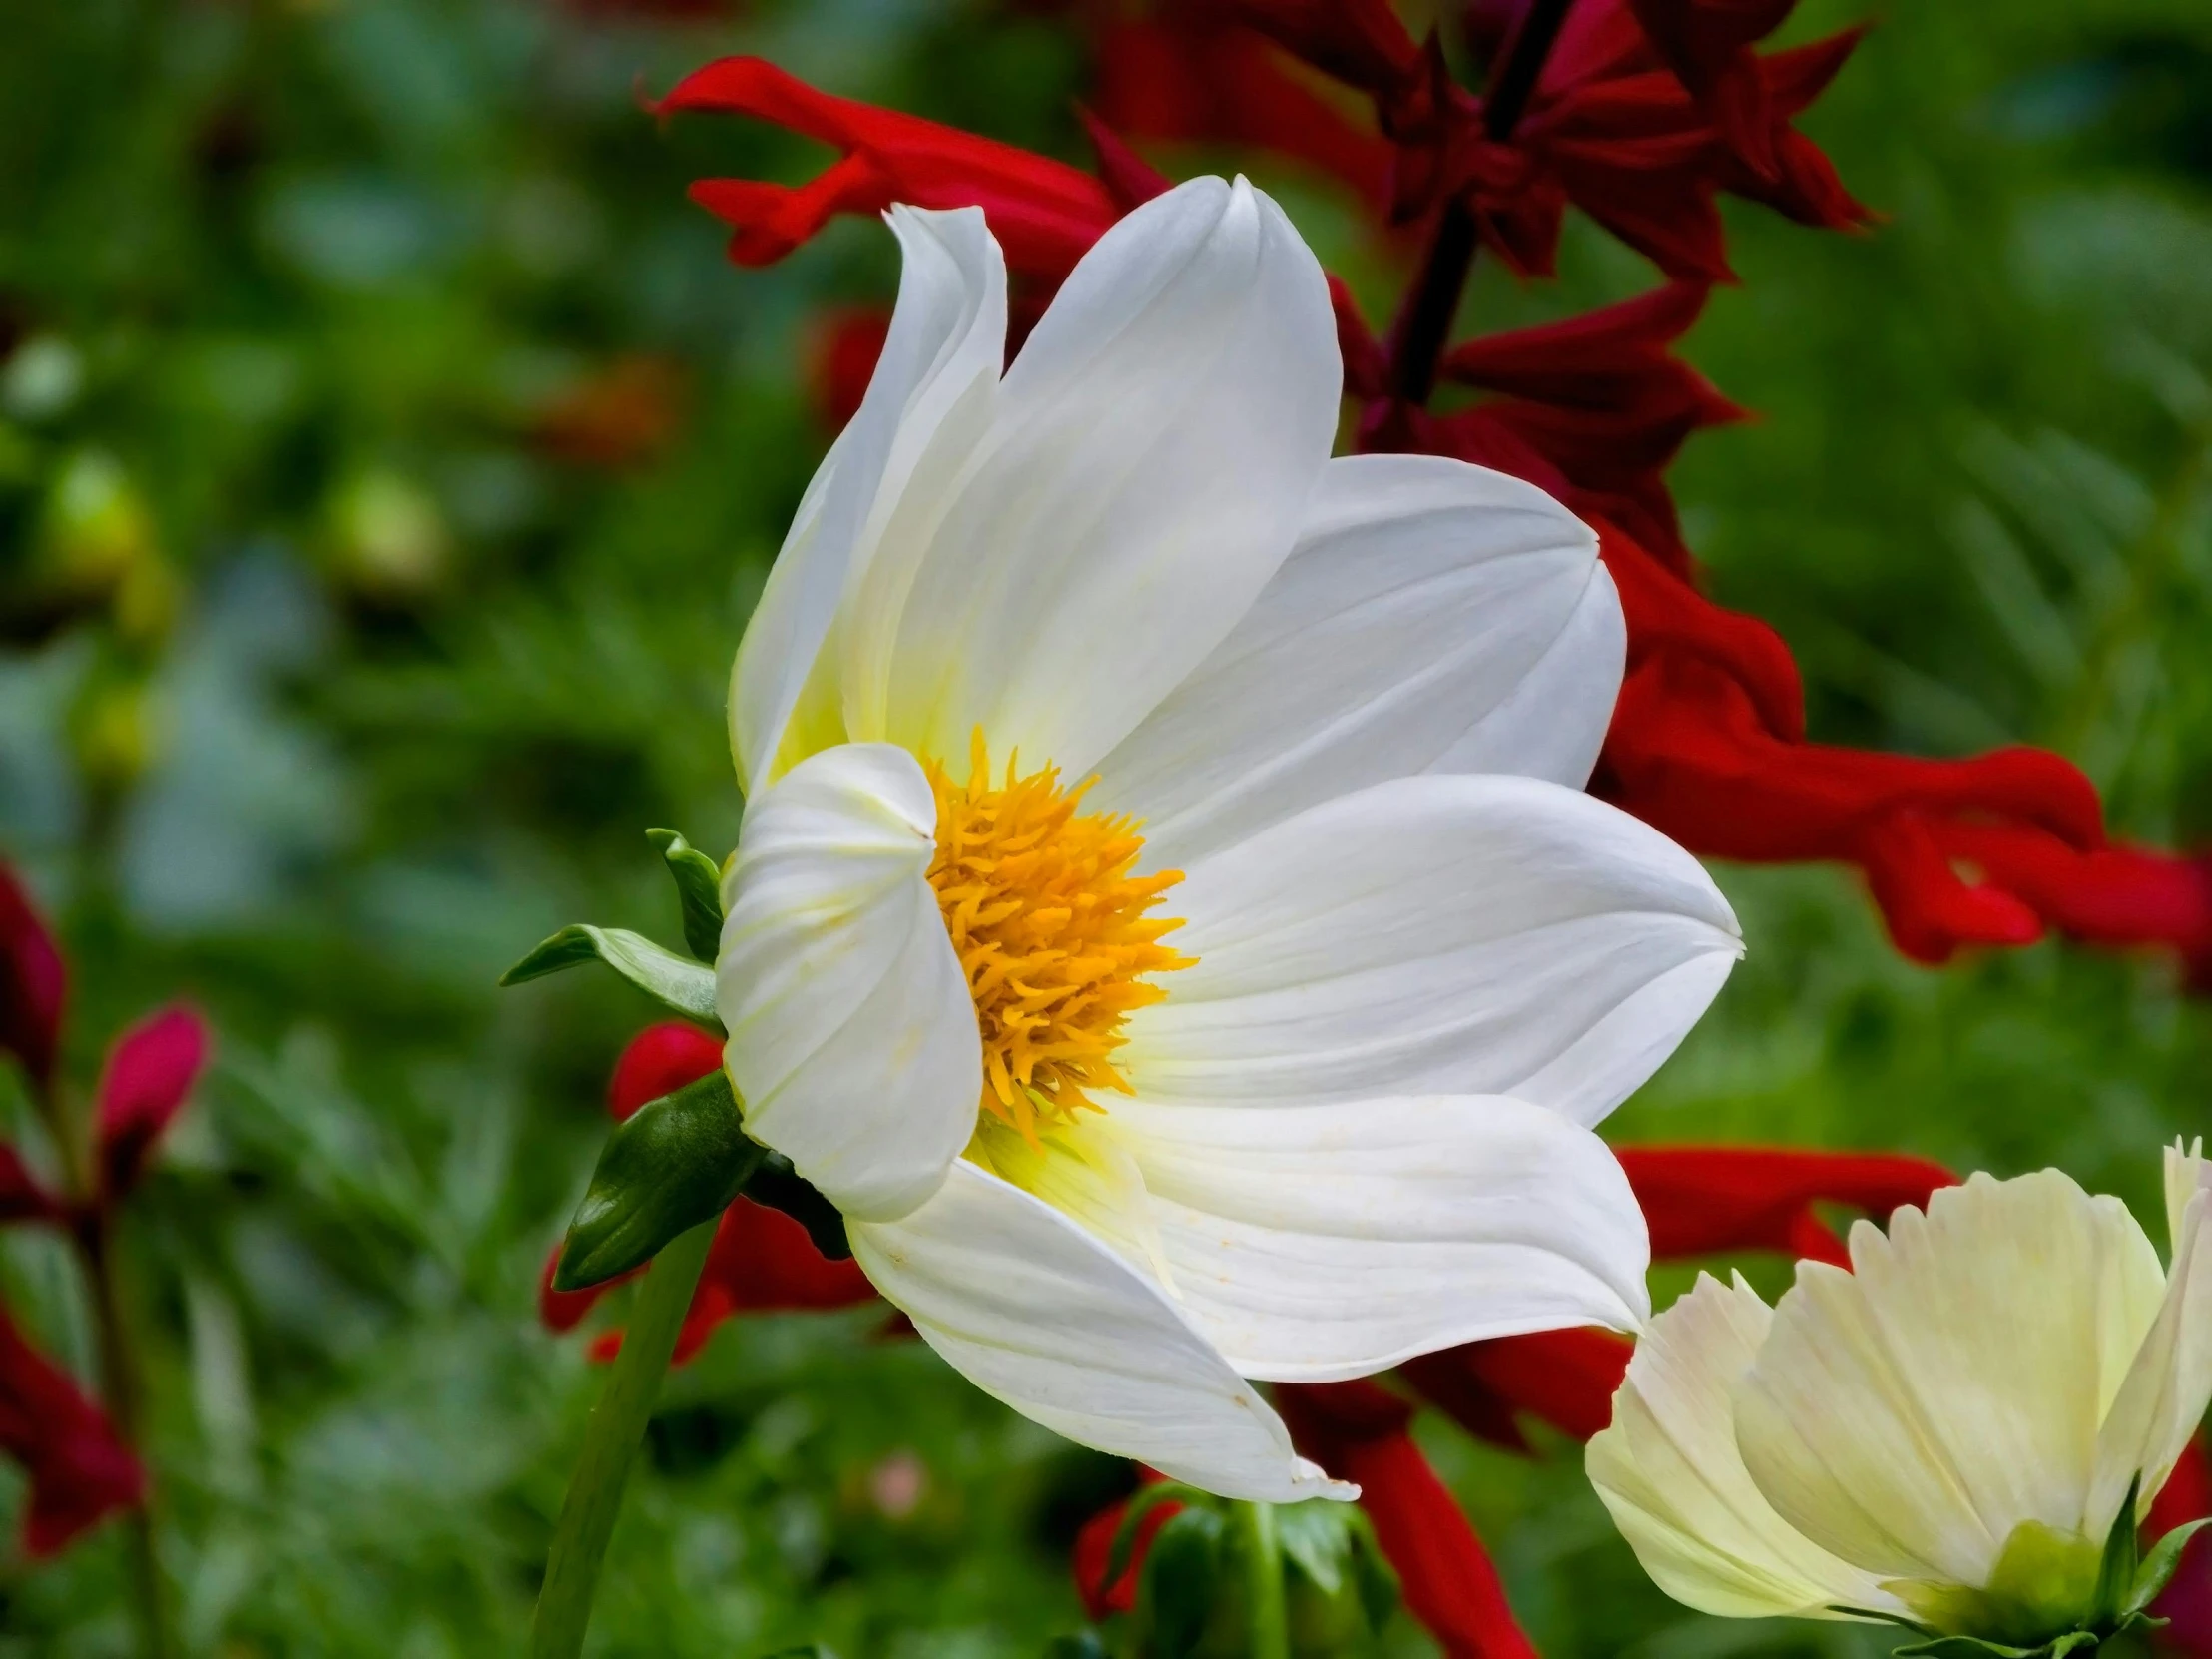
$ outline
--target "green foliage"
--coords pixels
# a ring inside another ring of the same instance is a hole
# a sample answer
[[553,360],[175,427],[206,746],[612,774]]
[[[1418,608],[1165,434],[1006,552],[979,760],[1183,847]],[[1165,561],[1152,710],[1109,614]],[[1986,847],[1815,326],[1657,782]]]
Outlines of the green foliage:
[[[826,435],[802,389],[813,320],[824,306],[890,293],[889,239],[849,223],[778,270],[736,272],[683,187],[709,171],[801,179],[821,153],[741,123],[647,121],[633,100],[719,52],[758,49],[827,84],[1079,160],[1080,53],[1052,19],[1021,8],[775,1],[683,24],[592,22],[545,0],[85,0],[10,8],[0,89],[0,841],[62,917],[76,970],[75,1076],[130,1013],[188,989],[218,1020],[218,1072],[127,1221],[127,1289],[149,1345],[161,1535],[188,1653],[424,1658],[516,1652],[601,1370],[536,1324],[531,1293],[604,1141],[607,1067],[652,1006],[594,973],[494,991],[515,946],[579,914],[664,930],[668,889],[635,853],[641,826],[685,824],[709,858],[729,849],[741,811],[721,722],[730,654]],[[1893,7],[1807,125],[1886,222],[1868,239],[1825,237],[1731,206],[1740,288],[1716,292],[1690,354],[1763,421],[1700,438],[1675,475],[1718,597],[1775,621],[1805,664],[1815,736],[1940,754],[2011,740],[2057,743],[2107,787],[2124,833],[2192,845],[2212,831],[2212,303],[2202,278],[2212,254],[2212,20],[2196,0]],[[1075,1528],[1130,1476],[1019,1421],[865,1312],[734,1322],[668,1384],[608,1562],[593,1652],[722,1659],[818,1641],[850,1659],[1026,1659],[1081,1622],[1065,1559]],[[2005,1174],[2053,1162],[2156,1213],[2156,1142],[2200,1120],[2212,1027],[2166,966],[2044,946],[1927,972],[1898,960],[1856,889],[1830,871],[1722,869],[1750,954],[1684,1053],[1607,1127],[1620,1140],[1734,1139],[1909,1149]],[[1424,1418],[1418,1432],[1493,1548],[1512,1602],[1547,1656],[1875,1655],[1890,1645],[1874,1627],[1732,1625],[1677,1608],[1643,1579],[1563,1446],[1520,1460]],[[124,1652],[121,1539],[108,1530],[53,1564],[0,1563],[0,1651],[75,1656]],[[1277,161],[1183,151],[1172,167],[1249,166],[1382,314],[1400,268],[1334,188]],[[1481,269],[1465,323],[1501,327],[1647,286],[1650,271],[1598,235],[1576,233],[1556,290]],[[664,369],[670,431],[601,465],[563,410],[640,359]],[[11,1233],[0,1251],[7,1303],[73,1364],[88,1357],[80,1290],[44,1240]],[[1798,39],[1858,19],[1861,0],[1808,0]],[[1384,1651],[1432,1651],[1400,1614]]]

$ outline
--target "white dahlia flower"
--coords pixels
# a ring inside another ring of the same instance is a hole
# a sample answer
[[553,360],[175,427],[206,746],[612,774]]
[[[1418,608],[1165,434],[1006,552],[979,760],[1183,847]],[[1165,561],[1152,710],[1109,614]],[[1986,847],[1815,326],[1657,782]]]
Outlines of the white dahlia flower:
[[2201,1145],[2166,1154],[2170,1269],[2118,1198],[2090,1195],[2055,1169],[2001,1182],[1982,1174],[1894,1215],[1887,1234],[1864,1220],[1851,1233],[1852,1271],[1807,1261],[1773,1310],[1740,1280],[1727,1287],[1708,1277],[1648,1326],[1614,1401],[1613,1422],[1587,1446],[1587,1473],[1648,1572],[1676,1600],[1718,1615],[1840,1617],[1858,1609],[1987,1641],[2031,1647],[2126,1615],[2126,1596],[2099,1607],[2102,1559],[2122,1513],[2128,1562],[2135,1529],[2205,1414],[2212,1381],[2212,1186]]
[[844,1211],[856,1260],[938,1353],[981,1387],[1059,1432],[1235,1497],[1348,1495],[1301,1458],[1250,1380],[1342,1380],[1465,1340],[1585,1323],[1633,1329],[1646,1314],[1646,1230],[1620,1169],[1590,1128],[1655,1069],[1711,1000],[1741,948],[1732,912],[1696,862],[1652,830],[1583,794],[1623,669],[1623,620],[1589,531],[1538,489],[1433,456],[1331,459],[1342,373],[1323,273],[1278,208],[1243,182],[1199,179],[1130,214],[1078,266],[1009,367],[1003,259],[979,212],[890,212],[906,263],[894,321],[864,402],[806,494],[735,664],[730,725],[749,810],[727,877],[717,996],[746,1125]]

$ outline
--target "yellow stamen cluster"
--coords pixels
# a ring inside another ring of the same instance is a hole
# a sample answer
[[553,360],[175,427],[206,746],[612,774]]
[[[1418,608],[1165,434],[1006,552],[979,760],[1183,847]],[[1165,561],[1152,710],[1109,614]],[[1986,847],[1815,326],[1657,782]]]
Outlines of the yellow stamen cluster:
[[928,875],[968,981],[982,1037],[984,1076],[981,1106],[1034,1142],[1039,1128],[1071,1121],[1095,1089],[1129,1090],[1112,1060],[1127,1014],[1166,995],[1144,977],[1185,967],[1193,962],[1158,941],[1181,922],[1146,914],[1182,876],[1173,871],[1141,876],[1132,873],[1144,841],[1128,817],[1079,811],[1089,783],[1063,790],[1054,767],[1020,777],[1010,759],[1002,784],[993,786],[983,737],[975,735],[966,782],[956,784],[940,763],[928,767],[937,805],[936,850]]

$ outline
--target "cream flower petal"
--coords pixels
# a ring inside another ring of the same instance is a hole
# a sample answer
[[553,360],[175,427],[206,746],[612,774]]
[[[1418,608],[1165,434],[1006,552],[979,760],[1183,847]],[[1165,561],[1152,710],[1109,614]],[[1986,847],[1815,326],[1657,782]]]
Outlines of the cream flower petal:
[[854,737],[896,742],[925,757],[964,757],[978,728],[999,757],[1015,752],[1079,779],[1225,637],[1287,555],[1336,430],[1342,373],[1325,281],[1314,257],[1273,203],[1246,184],[1200,178],[1167,193],[1122,219],[1080,262],[999,386],[992,423],[967,468],[933,499],[915,492],[890,524],[845,619],[845,725]]
[[887,745],[845,745],[807,759],[751,803],[724,889],[727,912],[717,970],[718,1007],[729,1033],[725,1059],[751,1136],[789,1157],[796,1169],[849,1216],[892,1220],[934,1193],[973,1130],[981,1087],[980,1038],[967,983],[925,875],[933,852],[935,802],[926,779],[910,755]]
[[1150,1221],[1180,1306],[1245,1377],[1317,1382],[1371,1375],[1410,1357],[1462,1342],[1584,1324],[1634,1330],[1647,1314],[1647,1230],[1620,1166],[1598,1137],[1547,1109],[1504,1097],[1392,1098],[1267,1109],[1112,1101],[1104,1128],[1126,1149],[1150,1199]]
[[2100,1539],[2119,1511],[2131,1480],[2141,1475],[2138,1514],[2145,1513],[2212,1405],[2212,1189],[2203,1184],[2205,1168],[2201,1159],[2169,1159],[2168,1174],[2194,1163],[2199,1183],[2190,1191],[2169,1178],[2169,1197],[2182,1199],[2172,1220],[2175,1242],[2165,1298],[2101,1425],[2096,1446],[2096,1473],[2085,1521],[2089,1535]]
[[892,323],[861,406],[817,470],[766,585],[734,665],[730,701],[731,742],[743,786],[752,795],[792,760],[841,739],[841,710],[834,651],[824,652],[841,596],[918,467],[941,472],[964,456],[986,420],[1001,370],[1006,328],[1004,259],[978,208],[938,213],[894,206],[886,217],[904,255],[900,288]]
[[2095,1461],[2097,1427],[2159,1306],[2165,1286],[2154,1249],[2117,1199],[2092,1198],[2056,1170],[1999,1183],[1983,1175],[1933,1196],[1928,1211],[1898,1210],[1887,1235],[1864,1221],[1851,1234],[1852,1273],[1807,1262],[1777,1308],[1773,1330],[1737,1396],[1738,1437],[1747,1467],[1776,1510],[1815,1542],[1882,1577],[1983,1585],[2015,1525],[2034,1518],[2065,1533],[2081,1529]]
[[1725,1616],[1791,1615],[1832,1618],[1836,1604],[1889,1612],[1905,1611],[1874,1579],[1812,1543],[1781,1519],[1750,1477],[1737,1448],[1731,1392],[1752,1365],[1770,1326],[1771,1311],[1739,1276],[1731,1288],[1702,1273],[1694,1289],[1653,1321],[1639,1341],[1624,1382],[1614,1399],[1612,1423],[1587,1444],[1586,1472],[1638,1559],[1662,1590],[1690,1607]]
[[1432,775],[1395,781],[1323,804],[1191,866],[1166,903],[1187,922],[1167,940],[1198,963],[1173,975],[1166,1000],[1131,1017],[1125,1071],[1144,1099],[1229,1104],[1440,1093],[1512,1095],[1593,1125],[1651,1073],[1708,1005],[1742,948],[1731,910],[1695,859],[1643,824],[1578,792],[1529,779]]
[[[1099,804],[1142,819],[1153,867],[1181,867],[1316,803],[1377,783],[1425,771],[1525,773],[1580,788],[1599,749],[1620,683],[1625,637],[1617,596],[1599,564],[1595,535],[1542,491],[1508,476],[1444,457],[1371,454],[1332,460],[1323,472],[1296,549],[1230,636],[1100,764]],[[1534,679],[1542,695],[1518,695]]]
[[882,1295],[907,1314],[930,1347],[980,1388],[1069,1439],[1136,1460],[1222,1495],[1272,1502],[1357,1495],[1296,1453],[1279,1417],[1175,1308],[1158,1286],[1053,1207],[963,1160],[928,1202],[898,1222],[857,1224],[849,1230],[855,1258]]

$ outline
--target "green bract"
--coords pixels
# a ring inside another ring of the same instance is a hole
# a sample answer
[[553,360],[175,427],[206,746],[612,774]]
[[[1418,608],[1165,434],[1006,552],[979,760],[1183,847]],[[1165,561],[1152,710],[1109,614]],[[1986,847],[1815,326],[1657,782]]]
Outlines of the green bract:
[[664,1005],[687,1018],[719,1031],[722,1027],[715,1007],[715,976],[712,968],[675,954],[635,932],[574,923],[543,941],[503,975],[499,984],[510,987],[597,958]]

